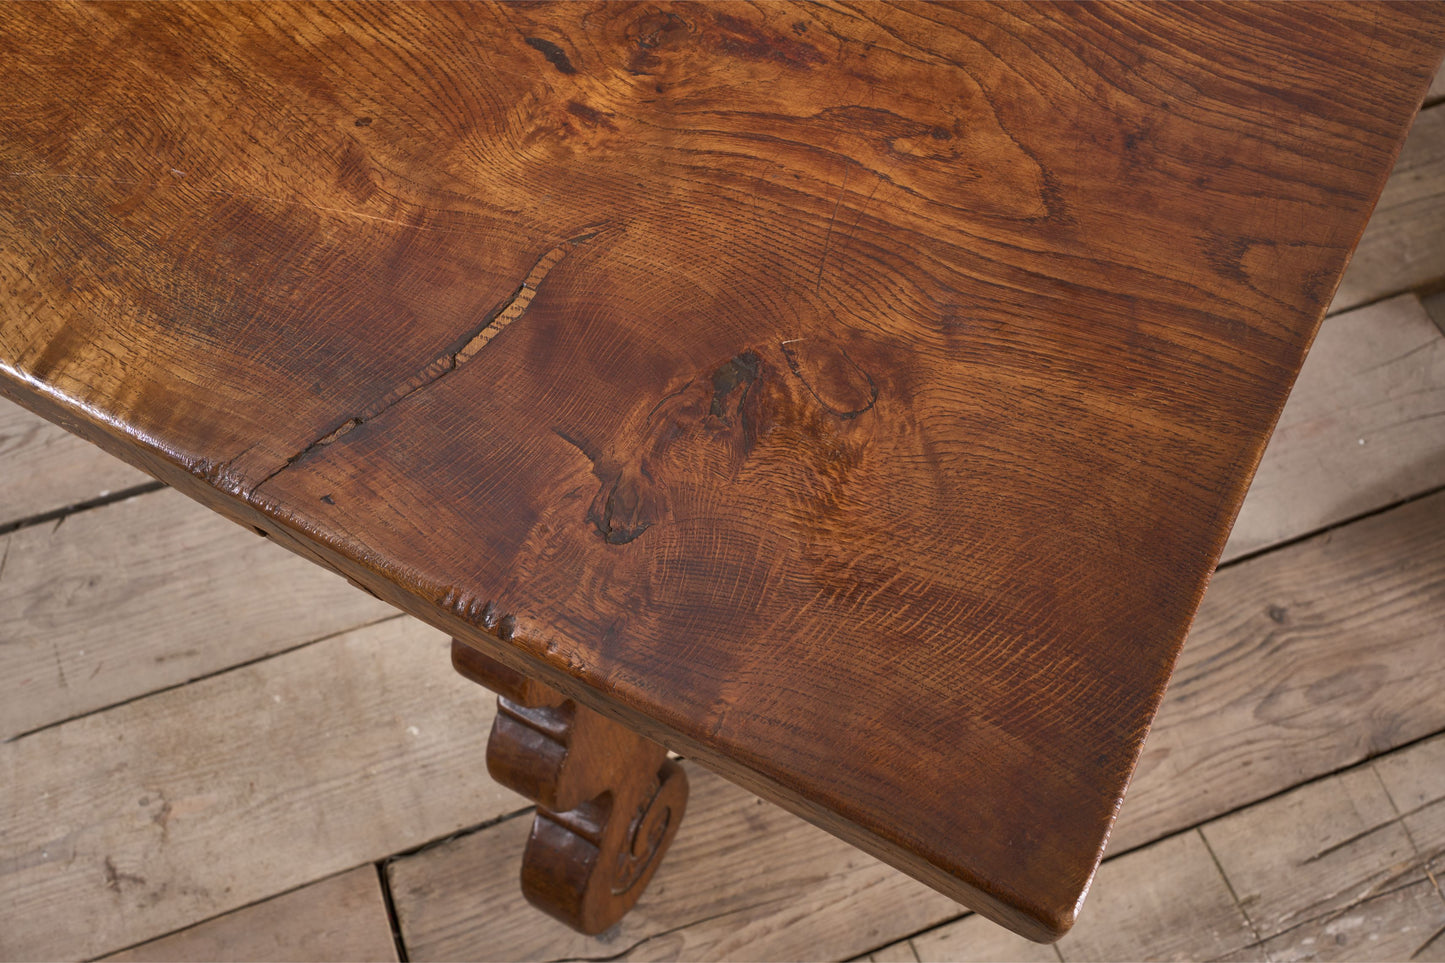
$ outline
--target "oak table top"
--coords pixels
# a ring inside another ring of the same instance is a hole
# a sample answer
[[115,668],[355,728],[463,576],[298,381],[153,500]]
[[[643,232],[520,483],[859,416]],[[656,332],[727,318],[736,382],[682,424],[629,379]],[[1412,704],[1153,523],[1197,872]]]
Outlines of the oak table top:
[[839,5],[13,5],[0,11],[0,391],[511,667],[714,768],[1028,936],[1054,939],[1073,921],[1188,626],[1284,399],[1445,46],[1444,5]]

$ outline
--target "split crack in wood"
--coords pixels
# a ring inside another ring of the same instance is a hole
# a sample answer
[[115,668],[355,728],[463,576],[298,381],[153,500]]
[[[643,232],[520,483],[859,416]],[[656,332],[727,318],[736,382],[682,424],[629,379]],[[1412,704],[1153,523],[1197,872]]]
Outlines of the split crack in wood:
[[576,247],[596,237],[599,227],[571,237],[547,251],[541,256],[519,286],[507,300],[487,314],[480,325],[470,331],[417,373],[399,384],[381,398],[298,451],[254,486],[253,493],[295,463],[316,450],[330,444],[357,427],[375,418],[413,394],[434,384],[473,358],[493,339],[526,312],[547,275]]

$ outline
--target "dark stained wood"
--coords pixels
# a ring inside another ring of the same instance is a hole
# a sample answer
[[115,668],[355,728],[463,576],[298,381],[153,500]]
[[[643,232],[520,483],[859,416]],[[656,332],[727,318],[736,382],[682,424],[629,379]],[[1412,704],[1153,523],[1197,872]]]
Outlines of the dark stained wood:
[[682,768],[668,758],[665,748],[491,659],[461,641],[452,640],[452,664],[464,676],[499,693],[498,710],[488,743],[487,764],[493,779],[538,803],[522,866],[522,891],[530,903],[583,933],[598,934],[620,921],[642,894],[679,829],[685,810],[689,784]]
[[280,6],[11,6],[0,12],[0,391],[576,701],[684,751],[1031,937],[1054,938],[1072,923],[1182,638],[1284,397],[1445,45],[1442,5]]

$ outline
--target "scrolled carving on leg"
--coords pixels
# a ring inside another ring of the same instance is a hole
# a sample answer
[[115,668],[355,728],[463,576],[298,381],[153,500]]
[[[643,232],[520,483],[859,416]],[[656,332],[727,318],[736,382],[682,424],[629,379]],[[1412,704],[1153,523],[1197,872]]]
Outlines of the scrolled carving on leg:
[[686,775],[661,746],[454,640],[453,664],[462,675],[501,693],[487,754],[489,772],[497,781],[539,803],[523,860],[522,888],[530,903],[585,934],[596,934],[610,927],[629,911],[645,888],[678,830],[685,808],[688,789]]

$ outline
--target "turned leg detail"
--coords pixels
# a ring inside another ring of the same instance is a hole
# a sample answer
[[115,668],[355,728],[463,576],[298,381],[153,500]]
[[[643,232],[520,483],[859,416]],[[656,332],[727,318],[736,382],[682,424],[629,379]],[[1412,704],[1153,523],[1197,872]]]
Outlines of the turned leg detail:
[[451,661],[460,674],[498,693],[498,710],[487,748],[487,768],[495,780],[537,802],[538,808],[524,855],[521,877],[524,896],[535,906],[585,934],[597,934],[614,924],[633,907],[679,828],[689,791],[685,774],[660,745],[454,640]]

